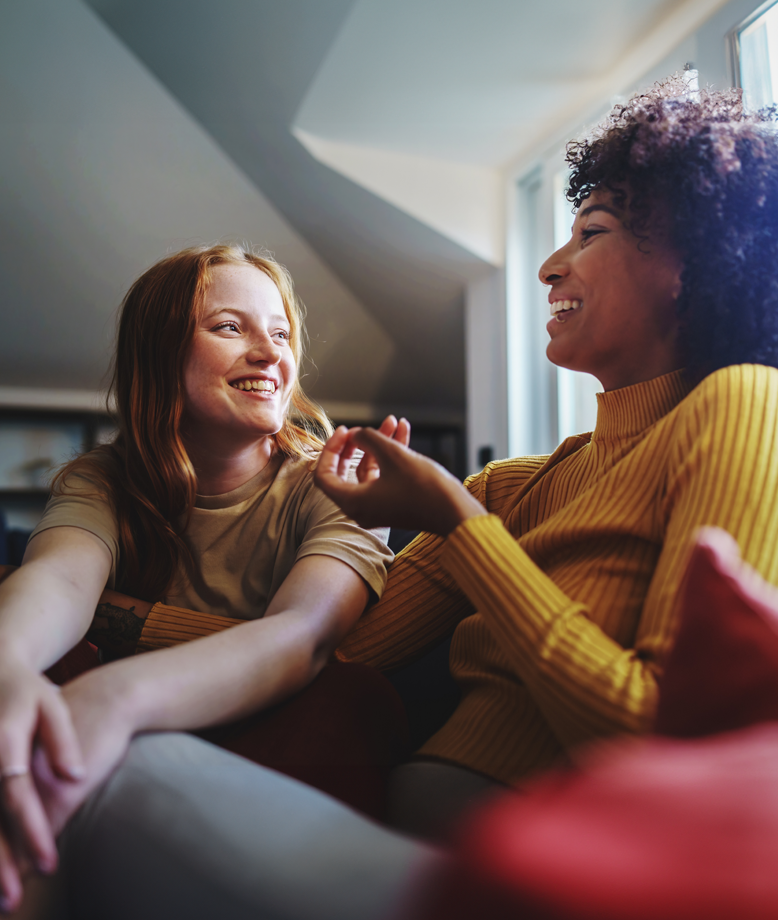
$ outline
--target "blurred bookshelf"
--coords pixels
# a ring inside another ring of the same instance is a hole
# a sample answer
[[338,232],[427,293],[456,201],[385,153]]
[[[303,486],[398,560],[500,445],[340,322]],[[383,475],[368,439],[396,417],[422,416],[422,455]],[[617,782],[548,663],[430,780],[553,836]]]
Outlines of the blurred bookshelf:
[[[48,408],[0,406],[0,564],[19,564],[28,537],[42,516],[49,493],[49,484],[59,468],[79,454],[109,440],[115,433],[115,424],[108,412],[100,411]],[[411,444],[412,449],[435,460],[459,479],[464,479],[466,462],[464,429],[462,425],[450,423],[412,423]],[[415,535],[414,531],[392,531],[390,546],[397,551]],[[335,425],[366,425],[365,419],[334,418]],[[366,423],[377,428],[381,419]]]
[[113,436],[116,425],[106,412],[22,407],[0,407],[0,564],[18,564],[29,534],[40,519],[48,497],[50,481],[61,466],[85,450],[89,450]]

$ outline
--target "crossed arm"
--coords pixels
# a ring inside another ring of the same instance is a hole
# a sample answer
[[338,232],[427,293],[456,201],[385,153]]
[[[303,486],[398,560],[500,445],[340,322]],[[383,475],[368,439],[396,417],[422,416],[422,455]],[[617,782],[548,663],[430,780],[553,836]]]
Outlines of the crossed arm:
[[0,770],[3,808],[10,839],[0,838],[0,907],[14,908],[21,896],[20,867],[28,860],[41,871],[51,871],[56,864],[55,836],[84,799],[119,763],[133,734],[141,731],[198,728],[236,719],[277,702],[306,686],[322,667],[366,605],[369,590],[361,577],[345,563],[327,556],[307,556],[296,563],[272,601],[264,617],[185,645],[120,660],[91,671],[65,686],[60,693],[41,673],[87,632],[110,568],[110,554],[100,539],[78,528],[60,527],[41,532],[30,543],[21,569],[0,586]]

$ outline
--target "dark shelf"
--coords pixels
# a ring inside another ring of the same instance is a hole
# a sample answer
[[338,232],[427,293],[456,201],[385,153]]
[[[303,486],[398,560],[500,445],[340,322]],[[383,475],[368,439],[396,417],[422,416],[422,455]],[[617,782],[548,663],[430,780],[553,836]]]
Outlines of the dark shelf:
[[23,500],[44,500],[48,498],[50,490],[41,488],[26,488],[24,489],[0,489],[0,502],[10,499]]

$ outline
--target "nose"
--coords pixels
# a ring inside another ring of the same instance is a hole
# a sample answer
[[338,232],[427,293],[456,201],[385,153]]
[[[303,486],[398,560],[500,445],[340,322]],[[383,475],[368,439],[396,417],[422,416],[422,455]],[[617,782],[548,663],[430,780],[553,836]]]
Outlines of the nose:
[[248,360],[253,363],[270,366],[278,364],[281,359],[281,351],[276,341],[266,331],[253,336],[249,348]]
[[568,243],[553,253],[544,261],[539,270],[538,276],[540,281],[544,284],[550,285],[566,277],[569,272],[569,268],[567,256]]

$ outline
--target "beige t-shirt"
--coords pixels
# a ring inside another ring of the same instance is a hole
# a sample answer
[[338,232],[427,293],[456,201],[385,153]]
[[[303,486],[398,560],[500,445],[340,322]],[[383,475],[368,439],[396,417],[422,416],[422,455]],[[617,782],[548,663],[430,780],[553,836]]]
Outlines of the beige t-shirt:
[[[327,555],[345,562],[363,578],[376,596],[380,596],[386,583],[386,568],[394,556],[385,544],[389,531],[363,529],[343,514],[313,483],[313,462],[308,459],[290,459],[278,453],[259,474],[232,492],[216,496],[197,496],[190,522],[183,536],[195,560],[196,570],[191,580],[183,574],[174,582],[174,592],[164,598],[165,603],[207,613],[248,620],[263,617],[268,605],[296,561],[308,555]],[[108,587],[114,587],[119,551],[118,532],[114,515],[108,503],[95,494],[81,477],[70,476],[65,489],[50,497],[42,519],[31,536],[53,527],[74,525],[98,536],[109,548],[113,561]]]

